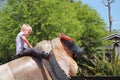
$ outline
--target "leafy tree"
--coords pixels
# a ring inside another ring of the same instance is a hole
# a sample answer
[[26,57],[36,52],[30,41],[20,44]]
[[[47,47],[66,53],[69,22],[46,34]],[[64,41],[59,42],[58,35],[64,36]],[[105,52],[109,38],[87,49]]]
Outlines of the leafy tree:
[[[0,12],[0,19],[1,17],[0,24],[0,36],[1,34],[0,43],[2,44],[0,48],[1,52],[0,53],[2,55],[4,55],[4,57],[0,58],[1,59],[5,62],[9,61],[11,58],[11,56],[15,54],[15,39],[17,34],[20,30],[20,26],[24,23],[27,23],[31,25],[33,29],[33,33],[32,34],[29,38],[30,42],[34,45],[39,41],[46,39],[52,39],[56,37],[62,32],[66,33],[67,35],[71,35],[75,40],[76,38],[77,37],[73,35],[78,35],[80,36],[82,29],[82,27],[78,19],[77,18],[75,10],[72,3],[68,0],[62,0],[64,1],[58,0],[33,0],[8,0]],[[2,59],[6,57],[6,61],[5,59]],[[7,54],[9,55],[6,56],[6,53]],[[4,47],[5,45],[5,49]],[[8,58],[10,59],[7,59]]]
[[81,37],[80,38],[82,42],[82,46],[83,46],[85,50],[83,51],[88,51],[84,53],[89,54],[93,53],[92,50],[92,49],[102,45],[100,41],[101,38],[108,34],[108,31],[104,28],[106,28],[105,25],[104,21],[100,18],[98,14],[95,10],[91,8],[87,5],[83,5],[81,9],[80,11],[79,9],[78,16],[79,21],[83,24],[81,25],[84,25],[84,32],[83,32]]

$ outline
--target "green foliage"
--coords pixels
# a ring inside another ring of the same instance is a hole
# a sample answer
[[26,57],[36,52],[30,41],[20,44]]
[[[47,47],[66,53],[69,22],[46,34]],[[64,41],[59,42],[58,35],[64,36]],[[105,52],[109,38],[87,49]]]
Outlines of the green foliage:
[[[6,55],[9,58],[11,58],[11,56],[15,54],[15,39],[17,34],[20,30],[20,28],[23,23],[27,23],[30,24],[33,29],[33,32],[29,38],[29,40],[33,46],[39,41],[47,39],[52,39],[56,37],[62,32],[66,33],[67,35],[72,37],[76,40],[76,37],[80,36],[82,31],[82,27],[78,19],[77,18],[76,12],[74,6],[75,5],[68,0],[62,0],[64,1],[58,0],[33,0],[8,0],[6,4],[4,6],[0,11],[0,36],[1,34],[0,40],[0,44],[1,44],[0,48],[1,52],[0,53],[1,55]],[[5,62],[9,61],[11,59],[7,60],[6,58]],[[78,40],[76,41],[78,42],[80,41]],[[2,60],[2,56],[0,56],[1,58]],[[8,55],[5,54],[10,54]],[[74,36],[75,35],[77,36]],[[5,46],[7,47],[4,47]]]
[[82,57],[78,64],[79,64],[81,70],[82,71],[77,74],[80,76],[119,76],[120,74],[120,66],[119,61],[117,55],[115,58],[114,62],[109,60],[104,54],[105,53],[100,53],[96,52],[96,54],[92,55],[90,56],[92,57],[89,57],[85,55]]
[[85,14],[85,16],[79,16],[79,20],[83,22],[84,28],[84,32],[83,32],[81,37],[80,37],[82,44],[82,45],[84,48],[85,53],[89,55],[90,53],[90,56],[93,52],[94,54],[94,49],[97,47],[101,46],[102,41],[100,41],[101,38],[108,34],[108,33],[105,28],[105,25],[103,21],[99,16],[96,11],[90,8],[88,7],[90,6],[84,5],[83,6],[82,11],[80,11],[84,13],[80,13],[77,15]]

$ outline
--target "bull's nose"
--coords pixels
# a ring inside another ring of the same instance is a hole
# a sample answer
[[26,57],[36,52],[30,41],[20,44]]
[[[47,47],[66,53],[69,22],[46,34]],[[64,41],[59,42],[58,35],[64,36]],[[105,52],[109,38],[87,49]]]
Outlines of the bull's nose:
[[83,49],[80,48],[79,51],[81,53],[83,53]]
[[78,56],[82,54],[83,53],[83,49],[79,48],[77,51],[77,53],[76,53]]

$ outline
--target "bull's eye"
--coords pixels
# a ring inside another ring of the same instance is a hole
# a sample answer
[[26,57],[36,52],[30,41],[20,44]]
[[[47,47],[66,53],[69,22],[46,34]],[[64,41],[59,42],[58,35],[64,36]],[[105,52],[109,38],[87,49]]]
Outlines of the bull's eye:
[[74,48],[77,48],[74,42],[72,41],[66,40],[62,40],[62,41],[67,48],[73,53],[76,53],[77,50]]
[[62,42],[66,45],[64,46],[71,47],[75,44],[74,43],[73,41],[66,40],[62,40]]

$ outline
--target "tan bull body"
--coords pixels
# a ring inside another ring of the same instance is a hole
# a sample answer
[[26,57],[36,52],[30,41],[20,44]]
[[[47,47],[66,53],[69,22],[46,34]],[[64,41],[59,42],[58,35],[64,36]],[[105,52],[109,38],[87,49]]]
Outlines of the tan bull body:
[[22,57],[11,61],[7,63],[0,66],[0,80],[66,80],[72,76],[76,76],[76,75],[78,68],[77,64],[72,58],[70,55],[70,52],[66,49],[65,49],[63,44],[61,43],[59,38],[56,38],[50,41],[45,40],[38,43],[35,47],[36,48],[40,50],[45,50],[43,51],[50,52],[52,49],[54,53],[53,55],[50,59],[49,61],[43,60],[45,59],[39,60],[38,60],[34,58],[27,56]]

